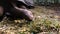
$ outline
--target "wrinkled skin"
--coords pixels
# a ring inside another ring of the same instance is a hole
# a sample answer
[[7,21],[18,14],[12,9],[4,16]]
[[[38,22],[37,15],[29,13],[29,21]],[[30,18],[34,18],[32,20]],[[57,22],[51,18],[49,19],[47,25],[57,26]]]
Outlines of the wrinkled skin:
[[0,16],[4,15],[3,14],[4,9],[2,8],[4,7],[0,6]]
[[0,7],[0,22],[3,18],[4,8],[1,6]]
[[[17,6],[15,5],[17,4],[12,3],[10,3],[14,6],[9,9],[11,10],[6,9],[9,11],[6,12],[5,12],[4,8],[8,8],[9,6],[8,7],[4,7],[0,6],[0,20],[2,15],[3,16],[5,15],[5,13],[7,17],[12,17],[10,18],[15,19],[17,17],[18,18],[25,19],[29,21],[32,21],[33,19],[33,15],[31,11],[30,11],[24,6],[23,5],[19,7]],[[7,13],[8,12],[8,15]],[[3,18],[4,17],[2,17],[2,18]],[[3,15],[3,14],[4,14],[4,15]]]
[[31,21],[33,20],[33,16],[32,12],[28,10],[23,6],[20,8],[13,4],[14,8],[11,9],[11,13],[13,16],[11,17],[15,16],[13,17],[18,17],[24,19]]

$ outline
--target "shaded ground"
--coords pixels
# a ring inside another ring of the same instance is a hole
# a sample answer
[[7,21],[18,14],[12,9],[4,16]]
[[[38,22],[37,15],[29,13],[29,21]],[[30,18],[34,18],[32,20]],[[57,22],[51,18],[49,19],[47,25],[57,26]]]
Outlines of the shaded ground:
[[60,6],[51,6],[53,7],[46,6],[48,7],[44,7],[48,10],[49,13],[54,15],[58,16],[58,19],[60,19]]
[[37,7],[33,9],[29,9],[33,12],[34,16],[34,21],[30,22],[28,22],[24,20],[19,20],[9,21],[8,18],[5,17],[3,20],[2,22],[1,20],[0,27],[0,34],[60,34],[60,19],[59,21],[60,17],[60,12],[59,8],[55,7],[57,8],[51,7],[47,7],[39,6],[35,6]]
[[60,7],[55,7],[57,6],[53,7],[48,7],[50,6],[47,7],[45,8],[55,11],[53,12],[60,16]]

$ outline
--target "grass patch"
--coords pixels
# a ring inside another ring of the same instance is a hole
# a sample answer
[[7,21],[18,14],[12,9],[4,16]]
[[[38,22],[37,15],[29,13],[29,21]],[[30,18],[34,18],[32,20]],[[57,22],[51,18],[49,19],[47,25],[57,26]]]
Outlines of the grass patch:
[[[11,34],[11,33],[14,33],[14,34],[37,34],[37,33],[41,33],[41,32],[49,32],[50,33],[52,30],[53,32],[59,32],[59,29],[60,29],[60,21],[58,21],[58,18],[54,18],[54,16],[56,16],[56,15],[53,15],[49,12],[49,10],[46,9],[46,8],[43,8],[43,7],[36,7],[37,8],[31,9],[32,12],[33,12],[34,15],[34,17],[35,18],[34,21],[31,22],[27,22],[24,20],[9,21],[9,20],[4,20],[0,23],[1,25],[0,25],[0,31],[6,32]],[[51,10],[52,11],[52,10]],[[53,17],[53,18],[52,18]]]

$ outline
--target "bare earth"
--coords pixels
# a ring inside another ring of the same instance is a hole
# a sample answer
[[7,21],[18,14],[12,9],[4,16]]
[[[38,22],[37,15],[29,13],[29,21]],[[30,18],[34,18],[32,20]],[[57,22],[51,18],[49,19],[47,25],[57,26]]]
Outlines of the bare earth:
[[6,18],[2,19],[4,20],[0,22],[0,34],[59,34],[60,32],[60,7],[49,7],[39,6],[35,6],[37,7],[33,9],[29,9],[33,12],[34,16],[34,21],[30,22],[23,20],[17,20],[9,21],[8,18],[4,17]]

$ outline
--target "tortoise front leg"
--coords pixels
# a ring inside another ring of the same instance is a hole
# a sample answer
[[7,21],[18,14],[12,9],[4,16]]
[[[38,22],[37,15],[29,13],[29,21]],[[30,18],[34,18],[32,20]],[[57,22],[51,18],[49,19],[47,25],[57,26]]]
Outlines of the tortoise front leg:
[[4,9],[1,5],[0,8],[0,22],[2,20],[4,15],[3,16]]
[[32,12],[26,9],[20,8],[15,5],[13,5],[14,7],[15,8],[11,10],[14,10],[11,12],[13,12],[15,16],[21,16],[27,20],[33,20],[34,17],[33,16]]
[[4,9],[2,8],[4,7],[0,6],[0,16],[4,15],[3,14]]

